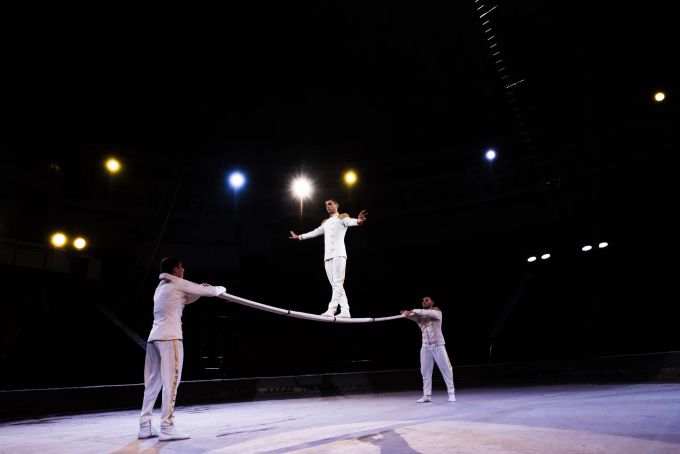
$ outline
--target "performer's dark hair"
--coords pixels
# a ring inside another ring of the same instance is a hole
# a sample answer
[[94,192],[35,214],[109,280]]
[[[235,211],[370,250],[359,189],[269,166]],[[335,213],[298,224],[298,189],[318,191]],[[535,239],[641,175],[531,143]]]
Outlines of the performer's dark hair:
[[166,257],[161,260],[160,264],[160,268],[161,272],[168,273],[172,273],[173,270],[182,263],[181,259],[177,257]]
[[328,198],[324,201],[326,202],[330,201],[334,202],[339,205],[338,199],[331,197],[332,198]]
[[433,304],[437,305],[436,304],[436,297],[431,293],[428,293],[424,294],[424,297],[428,297],[432,300]]

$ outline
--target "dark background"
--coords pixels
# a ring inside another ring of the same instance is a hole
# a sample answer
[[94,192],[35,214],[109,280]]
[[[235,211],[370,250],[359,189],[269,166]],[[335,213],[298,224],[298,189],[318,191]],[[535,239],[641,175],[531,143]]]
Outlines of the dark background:
[[[448,352],[456,365],[679,350],[676,280],[679,133],[677,43],[672,16],[654,2],[628,6],[523,1],[494,3],[468,1],[434,4],[279,2],[272,4],[151,6],[130,2],[62,3],[10,7],[3,16],[2,166],[0,173],[2,388],[141,382],[144,351],[134,341],[149,334],[159,259],[170,254],[184,258],[187,280],[225,285],[230,293],[275,306],[320,314],[331,296],[322,263],[323,241],[291,242],[287,231],[310,231],[324,218],[323,199],[334,196],[352,216],[367,208],[367,225],[348,231],[347,289],[353,317],[384,317],[418,305],[423,295],[431,295],[443,310]],[[418,367],[419,329],[405,320],[365,325],[336,325],[284,318],[215,299],[204,299],[184,310],[185,379],[242,377]],[[303,172],[316,181],[315,195],[301,207],[288,191],[291,178]],[[48,237],[57,230],[89,239],[86,251],[53,250]],[[236,195],[225,183],[229,170],[245,171],[249,184]],[[112,177],[102,166],[108,156],[120,158],[124,170]],[[361,180],[351,190],[342,185],[341,174],[353,167]],[[493,165],[482,158],[490,146],[499,154]],[[527,257],[548,252],[552,258],[528,264]],[[652,102],[657,89],[668,93],[664,103]]]

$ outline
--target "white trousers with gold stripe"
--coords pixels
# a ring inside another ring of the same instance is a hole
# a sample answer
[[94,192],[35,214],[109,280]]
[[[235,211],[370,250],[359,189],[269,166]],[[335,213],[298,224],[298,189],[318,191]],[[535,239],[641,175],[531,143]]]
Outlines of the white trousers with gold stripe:
[[145,386],[144,397],[140,419],[140,424],[151,421],[153,410],[158,395],[162,388],[161,426],[174,425],[174,410],[177,391],[180,382],[183,363],[183,340],[177,340],[155,341],[147,343],[144,373],[144,382]]
[[422,346],[420,354],[421,372],[423,380],[423,395],[431,396],[432,389],[432,377],[435,361],[444,379],[449,393],[455,392],[452,367],[444,344],[437,346]]

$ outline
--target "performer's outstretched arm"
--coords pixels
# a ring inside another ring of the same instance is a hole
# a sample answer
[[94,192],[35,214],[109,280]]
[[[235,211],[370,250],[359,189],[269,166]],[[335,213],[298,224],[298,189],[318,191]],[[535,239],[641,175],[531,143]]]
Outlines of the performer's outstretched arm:
[[359,214],[357,218],[352,218],[345,214],[341,215],[341,218],[344,225],[348,227],[361,225],[365,222],[367,213],[366,210],[362,210]]
[[223,286],[214,286],[207,284],[198,284],[170,274],[168,273],[164,273],[160,275],[161,278],[173,281],[178,288],[189,297],[189,303],[194,302],[203,296],[210,297],[214,297],[226,292],[226,288]]
[[367,213],[367,211],[365,210],[361,210],[357,218],[357,223],[360,225],[364,223],[366,219]]
[[442,314],[440,310],[438,309],[412,309],[414,310],[410,311],[413,315],[428,317],[438,319],[442,319]]
[[292,235],[288,238],[295,240],[305,240],[307,239],[316,237],[324,234],[324,230],[323,223],[322,225],[313,230],[309,232],[298,235],[293,231],[290,231],[290,235]]
[[419,322],[420,316],[419,316],[412,311],[414,310],[401,310],[400,313],[406,318],[417,323]]

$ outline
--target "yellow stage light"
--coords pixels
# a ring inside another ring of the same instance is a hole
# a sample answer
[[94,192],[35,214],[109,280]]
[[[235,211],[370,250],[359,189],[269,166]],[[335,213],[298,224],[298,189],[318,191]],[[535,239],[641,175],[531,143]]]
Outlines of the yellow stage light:
[[51,241],[52,245],[58,248],[62,247],[66,244],[67,240],[67,236],[60,232],[56,232],[58,233],[54,233],[51,237]]
[[80,250],[84,249],[87,245],[87,242],[84,238],[80,237],[79,237],[74,240],[73,245],[76,249]]
[[110,158],[106,161],[105,165],[107,169],[110,173],[114,174],[120,171],[121,167],[121,166],[120,162],[116,159],[114,158]]
[[356,173],[352,170],[348,170],[344,175],[344,180],[347,185],[352,186],[358,181],[358,177]]

